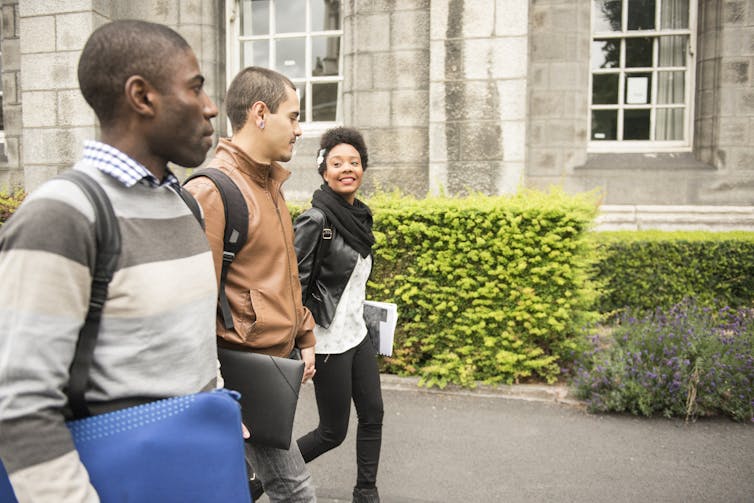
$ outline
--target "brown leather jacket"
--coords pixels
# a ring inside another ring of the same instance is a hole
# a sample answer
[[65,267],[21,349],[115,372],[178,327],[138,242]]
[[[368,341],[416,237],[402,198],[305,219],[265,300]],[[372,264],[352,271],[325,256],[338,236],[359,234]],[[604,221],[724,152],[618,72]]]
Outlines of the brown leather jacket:
[[[241,345],[256,352],[278,356],[288,356],[295,345],[301,349],[314,346],[315,338],[313,333],[314,321],[309,310],[302,305],[302,296],[293,241],[292,221],[281,190],[283,183],[291,173],[278,164],[262,165],[257,163],[227,139],[221,139],[210,165],[221,170],[231,177],[243,194],[249,209],[248,239],[231,264],[226,281],[226,290],[235,326],[233,330],[226,330],[219,316],[216,326],[219,344],[234,346]],[[220,276],[225,218],[221,197],[212,181],[203,176],[187,182],[186,187],[202,206],[206,222],[206,232],[213,255],[218,283]]]

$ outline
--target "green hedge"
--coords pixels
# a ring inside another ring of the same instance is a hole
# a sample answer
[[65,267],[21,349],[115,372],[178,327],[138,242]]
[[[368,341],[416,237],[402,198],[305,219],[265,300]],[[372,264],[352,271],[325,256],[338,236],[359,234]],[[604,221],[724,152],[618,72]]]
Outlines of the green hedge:
[[711,307],[724,305],[734,308],[754,305],[754,232],[700,232],[621,231],[593,233],[600,259],[596,265],[596,275],[601,279],[603,294],[599,306],[601,312],[608,313],[627,307],[643,310],[653,310],[658,307],[668,308],[680,302],[685,298],[693,298],[697,303]]
[[573,197],[560,192],[545,193],[524,191],[512,197],[473,196],[460,199],[432,198],[419,200],[393,195],[376,196],[368,201],[374,212],[376,240],[374,270],[368,288],[368,298],[399,304],[399,320],[393,357],[383,360],[384,371],[407,375],[420,375],[424,384],[443,387],[450,382],[470,386],[476,382],[512,382],[529,377],[553,382],[576,348],[580,327],[597,317],[594,307],[596,292],[588,274],[591,254],[590,242],[585,236],[597,212],[596,198],[591,194]]

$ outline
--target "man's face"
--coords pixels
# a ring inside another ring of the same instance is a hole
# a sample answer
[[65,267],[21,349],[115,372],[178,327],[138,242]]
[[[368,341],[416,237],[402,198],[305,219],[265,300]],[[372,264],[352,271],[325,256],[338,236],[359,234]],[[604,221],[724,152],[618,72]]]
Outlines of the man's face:
[[156,115],[147,139],[154,154],[176,164],[186,167],[194,167],[200,165],[205,159],[207,152],[212,145],[214,130],[210,121],[218,112],[217,108],[204,90],[204,78],[200,73],[198,63],[193,51],[187,49],[176,54],[173,62],[165,63],[172,66],[164,86],[165,93],[159,94],[155,102]]
[[270,160],[274,161],[285,162],[289,161],[293,155],[293,151],[297,138],[302,134],[299,123],[300,108],[299,107],[299,100],[295,90],[286,87],[286,99],[279,104],[276,114],[270,113],[266,116],[264,136]]

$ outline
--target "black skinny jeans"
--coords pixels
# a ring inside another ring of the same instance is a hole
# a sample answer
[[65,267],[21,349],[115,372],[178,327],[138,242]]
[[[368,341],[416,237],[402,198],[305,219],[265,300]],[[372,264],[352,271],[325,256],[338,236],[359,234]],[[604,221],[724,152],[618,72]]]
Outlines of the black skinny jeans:
[[319,424],[317,428],[298,439],[297,443],[305,462],[309,462],[324,453],[340,445],[346,437],[349,423],[351,398],[353,400],[358,417],[357,440],[357,487],[366,488],[375,487],[380,454],[383,410],[379,371],[374,348],[367,335],[359,345],[341,354],[316,354],[316,373],[313,379],[319,416]]

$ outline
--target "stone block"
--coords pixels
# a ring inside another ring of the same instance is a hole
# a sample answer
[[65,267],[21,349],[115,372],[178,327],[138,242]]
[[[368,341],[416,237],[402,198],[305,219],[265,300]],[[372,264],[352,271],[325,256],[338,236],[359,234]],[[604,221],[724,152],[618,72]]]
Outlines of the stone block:
[[[754,90],[748,90],[750,91],[737,93],[738,94],[736,102],[737,104],[737,110],[743,115],[747,115],[749,116],[754,115]],[[724,96],[727,93],[723,93]]]
[[94,17],[91,12],[83,13],[65,14],[56,16],[56,28],[57,50],[61,51],[74,50],[81,51],[94,28]]
[[729,160],[727,167],[733,171],[739,172],[746,171],[754,172],[754,150],[748,146],[743,146],[739,147],[731,148],[728,150],[729,156]]
[[356,44],[356,50],[360,52],[372,52],[389,51],[391,38],[389,33],[390,29],[390,14],[386,13],[378,13],[376,14],[359,14],[356,18],[356,26],[355,30]]
[[14,39],[4,39],[2,42],[2,72],[17,71],[20,69],[20,38]]
[[718,84],[716,79],[717,69],[719,64],[717,60],[711,60],[709,61],[703,61],[699,68],[701,75],[701,88],[704,90],[713,90],[717,88]]
[[744,104],[740,103],[740,94],[743,94],[732,91],[722,92],[719,92],[719,105],[720,103],[718,114],[722,116],[736,116],[739,112],[739,107]]
[[463,161],[479,160],[486,161],[495,161],[503,159],[503,146],[501,124],[494,122],[476,122],[472,124],[462,124],[460,140],[461,149],[460,156]]
[[550,66],[550,89],[555,90],[584,90],[588,88],[587,76],[589,72],[585,72],[577,62],[553,62]]
[[745,20],[746,9],[745,0],[732,1],[728,0],[723,3],[723,16],[724,24],[742,24]]
[[567,43],[576,41],[570,40],[566,35],[554,33],[533,32],[530,37],[531,43],[531,57],[533,61],[566,60],[569,53]]
[[143,19],[173,27],[177,27],[179,23],[179,2],[172,0],[130,0],[127,2],[121,1],[117,1],[112,4],[113,10],[112,17],[115,19]]
[[374,87],[375,83],[373,75],[374,70],[373,61],[373,55],[369,53],[357,53],[354,58],[353,65],[353,90],[370,90]]
[[392,125],[400,127],[419,127],[426,126],[428,119],[429,92],[425,90],[398,90],[392,92],[390,101],[391,105],[391,121]]
[[523,79],[518,79],[514,80],[502,80],[497,82],[500,107],[500,120],[515,120],[524,119],[526,115],[527,94],[526,86],[527,82]]
[[457,145],[457,140],[458,136],[456,132],[457,128],[455,124],[439,123],[430,123],[428,131],[429,139],[429,159],[430,163],[444,163],[451,159],[456,159],[458,153],[456,148],[455,157],[449,152],[449,148],[453,145]]
[[577,31],[578,16],[579,8],[578,2],[573,2],[568,5],[555,7],[548,10],[550,21],[550,25],[553,30],[562,32]]
[[748,129],[749,119],[745,117],[739,118],[724,117],[726,118],[719,118],[719,145],[724,146],[747,146],[749,133]]
[[396,165],[386,165],[376,164],[368,169],[361,191],[367,196],[378,192],[387,192],[396,189],[400,189],[403,194],[411,195],[415,197],[426,197],[429,188],[428,181],[428,170],[425,163],[409,164],[403,163]]
[[37,188],[45,182],[58,174],[64,170],[63,165],[37,165],[25,164],[23,169],[24,173],[24,187],[27,192],[30,192]]
[[502,122],[502,137],[503,159],[506,163],[513,162],[524,162],[526,153],[526,123],[523,121],[508,121]]
[[55,16],[39,16],[41,17],[22,18],[20,21],[20,37],[22,42],[20,46],[21,52],[23,54],[52,52],[56,50],[56,36],[55,38],[56,29]]
[[16,28],[16,10],[14,5],[3,5],[2,8],[2,33],[5,38],[14,38],[18,36]]
[[208,2],[200,0],[181,0],[179,3],[179,10],[178,17],[180,25],[195,24],[199,25],[204,24],[204,14],[202,4],[212,4],[216,2]]
[[446,78],[446,44],[451,42],[439,41],[430,41],[430,53],[429,76],[430,82],[435,81],[444,80]]
[[185,38],[189,45],[194,51],[198,59],[202,60],[202,26],[190,24],[183,24],[178,27],[177,31]]
[[709,90],[707,90],[697,94],[698,98],[698,107],[697,116],[705,118],[711,117],[715,114],[716,108],[715,104],[716,92]]
[[531,93],[529,98],[530,102],[529,113],[531,117],[540,118],[553,118],[562,117],[564,108],[563,109],[562,93],[557,93],[539,92]]
[[562,151],[558,149],[546,148],[530,148],[528,153],[527,166],[527,176],[532,175],[560,176],[563,174]]
[[354,110],[353,125],[357,127],[389,127],[391,123],[391,103],[390,99],[391,95],[390,91],[362,91],[354,94]]
[[445,84],[445,94],[444,101],[446,120],[450,121],[461,120],[465,121],[474,120],[480,121],[485,120],[499,120],[500,112],[500,102],[495,81],[463,81],[461,82],[449,82]]
[[64,89],[78,89],[77,69],[79,53],[74,52],[38,54],[23,55],[21,63],[21,92],[37,90]]
[[428,133],[427,128],[386,128],[384,129],[373,129],[365,130],[365,139],[372,155],[370,155],[370,163],[377,165],[396,163],[415,163],[423,166],[427,161],[429,150]]
[[549,77],[550,69],[550,62],[536,62],[532,60],[529,65],[528,79],[527,82],[532,89],[537,89],[546,90],[550,89]]
[[546,132],[546,143],[553,145],[572,145],[577,143],[576,131],[573,122],[569,120],[549,120]]
[[[465,41],[461,40],[447,40],[442,42],[433,43],[432,50],[436,48],[440,51],[442,63],[442,67],[438,68],[440,77],[439,78],[447,80],[464,80],[465,66],[467,62],[465,58]],[[434,78],[436,74],[430,73],[430,78]]]
[[95,126],[97,122],[94,112],[86,102],[81,93],[77,90],[65,90],[58,93],[57,98],[58,124],[64,126]]
[[19,103],[19,99],[17,83],[17,76],[18,72],[12,71],[14,72],[2,72],[2,79],[3,101],[4,104],[15,104]]
[[24,17],[50,15],[55,15],[63,13],[87,11],[97,8],[102,2],[94,0],[47,0],[43,1],[29,0],[23,0],[19,2],[19,16]]
[[458,196],[462,196],[477,192],[492,195],[497,193],[498,180],[501,163],[500,161],[467,161],[462,161],[449,164],[447,178],[447,190],[450,195]]
[[478,39],[467,40],[465,44],[464,55],[465,78],[470,79],[483,79],[488,78],[499,79],[522,78],[526,77],[528,68],[527,67],[527,42],[525,37],[506,37],[502,38]]
[[24,127],[28,128],[49,127],[58,125],[57,108],[57,95],[55,91],[38,91],[34,92],[22,92],[23,108],[23,121]]
[[428,50],[415,50],[411,51],[396,51],[388,53],[378,53],[373,55],[373,75],[375,88],[388,89],[427,89],[429,80],[429,57]]
[[441,82],[430,82],[429,99],[429,122],[446,122],[446,88],[445,83]]
[[494,12],[495,4],[495,0],[476,0],[472,2],[462,2],[463,8],[462,18],[463,26],[462,31],[464,38],[481,37],[491,37],[494,35],[495,19],[490,13]]
[[525,164],[522,162],[512,162],[504,161],[500,167],[498,178],[496,195],[507,194],[515,194],[525,185]]
[[748,60],[740,60],[736,61],[728,61],[723,64],[722,83],[725,84],[746,84],[750,81],[749,74],[750,65]]
[[744,56],[749,54],[749,49],[748,44],[745,43],[748,33],[751,29],[739,28],[730,28],[722,32],[720,37],[722,46],[719,50],[722,57],[737,57]]
[[428,11],[396,11],[391,14],[391,25],[390,29],[391,45],[391,50],[410,49],[422,49],[428,47],[429,39],[429,15]]
[[4,105],[2,110],[3,114],[3,125],[5,133],[16,133],[21,131],[22,127],[22,107],[19,103],[14,105]]
[[428,172],[429,194],[436,196],[442,195],[447,193],[447,163],[443,162],[438,162],[436,163],[430,162],[428,167],[429,173]]
[[[448,1],[436,1],[430,2],[429,13],[430,11],[430,40],[444,40],[448,38],[448,22],[449,24],[448,14],[449,10]],[[455,35],[459,36],[460,34]]]
[[495,14],[495,35],[500,36],[526,36],[528,33],[528,2],[523,2],[519,0],[497,0]]

